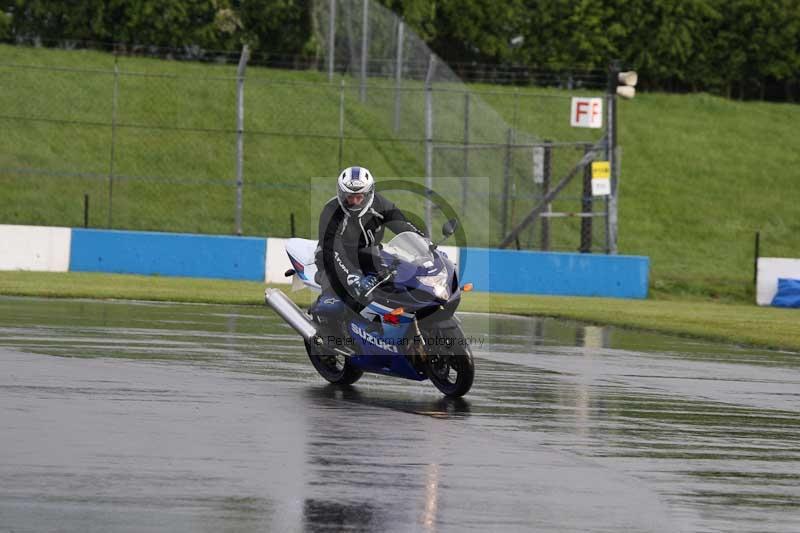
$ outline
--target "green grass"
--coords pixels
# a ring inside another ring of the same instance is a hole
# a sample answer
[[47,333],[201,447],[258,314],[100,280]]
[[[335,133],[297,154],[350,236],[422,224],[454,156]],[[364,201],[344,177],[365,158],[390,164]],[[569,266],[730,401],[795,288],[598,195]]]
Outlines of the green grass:
[[[461,311],[485,312],[534,316],[548,316],[669,333],[749,345],[800,351],[800,332],[796,311],[734,304],[728,305],[696,301],[635,300],[535,296],[479,293],[467,293],[462,300]],[[252,305],[263,305],[264,283],[181,278],[84,273],[0,272],[0,295],[78,298],[120,299]],[[291,293],[285,285],[281,286],[299,305],[309,305],[314,295],[308,290]]]
[[[109,179],[114,57],[98,52],[35,49],[0,45],[0,182],[0,223],[82,226],[84,193],[90,194],[90,227],[108,226],[109,188],[113,186],[113,228],[230,234],[234,232],[235,181],[235,65],[181,63],[141,58],[120,58],[119,105],[116,120],[113,184]],[[651,295],[654,299],[752,303],[753,235],[761,231],[763,256],[797,257],[800,246],[800,189],[797,185],[800,139],[795,133],[800,106],[736,101],[705,95],[639,94],[632,101],[620,101],[619,143],[623,148],[619,211],[619,252],[651,257]],[[317,207],[330,193],[311,189],[311,177],[333,176],[339,167],[339,80],[329,86],[323,73],[273,70],[250,67],[246,87],[244,234],[289,236],[289,213],[295,213],[299,235],[312,236]],[[393,94],[391,87],[369,89],[369,106],[359,103],[357,86],[350,80],[345,91],[345,131],[350,138],[342,146],[342,162],[367,165],[378,177],[424,175],[423,144],[417,140],[424,124],[422,91],[409,92],[403,99],[403,125],[396,137],[392,130]],[[521,130],[558,141],[596,141],[600,132],[568,127],[569,92],[530,88],[512,89],[475,84],[488,108],[474,103],[470,135],[473,142],[504,136],[488,118],[495,113]],[[444,186],[467,223],[470,245],[485,245],[500,234],[498,201],[475,197],[467,208],[461,208],[459,184]],[[464,107],[463,94],[453,92],[436,96],[436,139],[460,142],[464,134],[458,111]],[[519,221],[535,203],[523,197],[530,172],[529,151],[510,155],[517,189],[510,207],[514,221]],[[500,193],[504,150],[499,147],[491,158],[472,162],[471,174],[490,176],[489,192]],[[576,250],[579,223],[577,219],[552,220],[554,248]],[[437,174],[459,175],[462,158],[437,158]],[[577,183],[565,192],[569,199],[555,203],[554,210],[577,211]],[[557,178],[568,171],[576,156],[559,151],[554,161]],[[602,238],[602,219],[595,219],[595,240]],[[522,245],[535,245],[534,233],[527,233]],[[58,122],[22,120],[18,117],[45,117]],[[73,69],[56,71],[39,68],[46,66]],[[330,137],[306,137],[307,133],[320,133]]]

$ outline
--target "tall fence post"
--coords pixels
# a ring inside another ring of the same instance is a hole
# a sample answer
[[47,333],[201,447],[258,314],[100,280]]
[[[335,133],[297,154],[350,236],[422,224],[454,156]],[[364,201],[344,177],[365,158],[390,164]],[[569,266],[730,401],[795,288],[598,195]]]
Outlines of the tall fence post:
[[[543,196],[547,196],[550,192],[552,176],[552,154],[553,146],[546,139],[543,151],[543,173],[542,182]],[[551,239],[550,236],[550,219],[546,216],[541,217],[541,239],[540,250],[549,252]],[[545,211],[549,213],[551,210],[551,205],[549,202],[546,206]]]
[[508,225],[508,218],[510,195],[511,160],[511,155],[513,139],[513,128],[509,128],[507,131],[507,136],[506,151],[504,161],[504,170],[503,174],[504,178],[501,217],[501,238],[505,238]]
[[426,182],[425,219],[426,229],[428,236],[432,236],[432,205],[431,198],[433,170],[433,99],[432,92],[433,78],[436,66],[436,58],[432,53],[429,57],[429,63],[425,83],[425,162]]
[[[508,202],[510,202],[510,213],[508,218],[513,228],[514,218],[514,212],[517,204],[514,200],[516,193],[516,179],[512,177],[513,159],[514,155],[512,145],[516,143],[516,132],[518,128],[519,100],[519,87],[514,87],[514,103],[512,119],[512,125],[507,144],[507,167],[508,179],[510,183],[508,194]],[[515,240],[517,249],[520,250],[520,241],[518,237]]]
[[112,97],[111,137],[109,172],[108,222],[108,227],[110,230],[113,226],[113,190],[114,176],[115,154],[116,132],[118,101],[119,85],[119,75],[118,58],[115,54],[114,75]]
[[[591,181],[591,165],[587,165],[584,170],[583,181],[581,207],[581,212],[583,216],[581,220],[581,238],[579,251],[582,253],[591,253],[592,243],[592,229],[593,224],[591,216],[593,209],[593,201]],[[591,150],[590,144],[584,147],[584,155]]]
[[395,67],[395,98],[394,121],[394,132],[398,133],[400,129],[401,119],[401,100],[402,96],[401,89],[402,80],[403,58],[404,34],[404,24],[403,20],[400,20],[398,25],[396,58]]
[[468,191],[469,163],[469,149],[470,137],[469,133],[470,123],[470,108],[471,100],[469,90],[465,91],[464,114],[464,148],[463,161],[462,184],[462,211],[465,211],[467,207]]
[[620,70],[619,61],[613,61],[609,69],[608,87],[606,96],[607,108],[606,158],[610,165],[611,174],[610,179],[611,190],[606,200],[606,249],[608,254],[617,254],[617,181],[618,163],[616,155],[617,149],[617,126],[616,93],[618,74]]
[[340,170],[343,166],[343,149],[344,139],[345,117],[345,82],[343,78],[340,82],[339,107],[339,128],[338,151],[338,167]]
[[368,12],[369,0],[363,0],[362,36],[361,57],[360,95],[360,100],[362,103],[366,102],[366,83],[367,79],[368,45],[368,35],[369,25]]
[[754,260],[753,271],[753,281],[754,287],[757,283],[758,271],[758,262],[760,255],[760,231],[755,232]]
[[235,230],[237,235],[241,236],[243,232],[242,228],[243,190],[244,130],[244,84],[245,80],[244,76],[247,62],[249,58],[249,46],[243,45],[237,70],[237,153],[236,176],[236,193]]
[[609,196],[609,211],[608,213],[609,219],[608,223],[610,240],[609,254],[618,254],[618,179],[620,167],[619,152],[620,149],[616,141],[616,112],[615,110],[614,142],[613,140],[614,147],[611,153],[611,193]]
[[328,38],[328,81],[332,83],[335,66],[335,39],[336,17],[336,0],[329,0],[329,23],[328,31],[329,29]]

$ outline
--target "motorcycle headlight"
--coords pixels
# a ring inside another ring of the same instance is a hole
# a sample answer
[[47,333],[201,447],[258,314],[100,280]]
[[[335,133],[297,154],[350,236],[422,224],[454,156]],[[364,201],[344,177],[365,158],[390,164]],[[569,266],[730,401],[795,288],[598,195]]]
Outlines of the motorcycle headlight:
[[442,268],[440,272],[431,276],[422,276],[417,278],[420,283],[428,287],[432,288],[435,296],[443,300],[448,300],[450,296],[450,290],[448,286],[448,276],[446,268]]

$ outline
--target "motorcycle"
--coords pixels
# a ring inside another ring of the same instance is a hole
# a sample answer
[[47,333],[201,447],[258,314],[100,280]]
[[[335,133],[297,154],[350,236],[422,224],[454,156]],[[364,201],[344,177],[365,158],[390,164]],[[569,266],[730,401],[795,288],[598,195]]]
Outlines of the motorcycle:
[[[402,232],[384,245],[367,250],[379,281],[364,296],[366,300],[361,309],[352,308],[337,298],[317,302],[304,312],[280,290],[269,288],[265,290],[265,302],[303,338],[307,354],[319,374],[329,382],[341,385],[354,384],[365,371],[420,381],[428,379],[447,397],[461,397],[470,390],[474,379],[474,365],[472,352],[455,313],[463,293],[472,289],[471,284],[459,286],[458,273],[453,263],[438,246],[414,232]],[[286,271],[285,275],[292,278],[293,289],[307,288],[322,291],[314,279],[317,270],[314,260],[317,241],[297,238],[287,239],[286,250],[293,268]],[[444,240],[455,232],[458,223],[451,219],[442,228]]]

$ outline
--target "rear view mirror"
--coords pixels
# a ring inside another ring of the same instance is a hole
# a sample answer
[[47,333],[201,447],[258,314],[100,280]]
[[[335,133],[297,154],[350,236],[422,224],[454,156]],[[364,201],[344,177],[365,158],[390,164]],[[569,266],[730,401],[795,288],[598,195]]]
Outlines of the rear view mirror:
[[458,219],[450,219],[443,225],[442,229],[442,233],[444,237],[448,237],[455,233],[458,226]]

